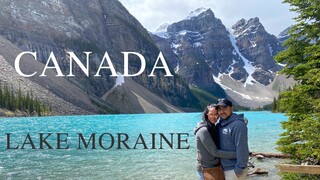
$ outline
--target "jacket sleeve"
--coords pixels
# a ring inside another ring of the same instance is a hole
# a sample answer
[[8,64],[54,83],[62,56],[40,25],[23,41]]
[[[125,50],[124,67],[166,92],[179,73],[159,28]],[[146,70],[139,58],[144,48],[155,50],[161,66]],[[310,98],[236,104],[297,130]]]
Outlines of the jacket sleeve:
[[236,153],[232,151],[226,151],[218,150],[217,147],[211,137],[209,132],[208,132],[207,128],[203,128],[199,129],[196,135],[197,135],[204,146],[208,152],[212,154],[213,156],[221,158],[230,159],[236,159]]
[[247,166],[248,161],[249,157],[248,138],[247,126],[246,126],[244,122],[240,121],[238,121],[235,127],[234,136],[234,141],[236,148],[236,156],[237,161],[235,165],[235,170],[234,170],[237,175],[241,175],[243,171]]

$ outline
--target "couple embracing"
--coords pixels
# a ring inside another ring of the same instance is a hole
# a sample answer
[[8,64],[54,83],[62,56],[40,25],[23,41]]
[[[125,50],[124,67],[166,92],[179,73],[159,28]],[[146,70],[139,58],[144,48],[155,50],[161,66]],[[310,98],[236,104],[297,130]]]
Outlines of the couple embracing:
[[237,114],[233,113],[233,109],[232,102],[226,98],[218,100],[217,104],[208,105],[202,115],[202,120],[195,129],[197,149],[197,171],[201,180],[224,180],[222,179],[231,180],[240,180],[245,179],[248,172],[247,166],[249,155],[246,120],[242,114]]

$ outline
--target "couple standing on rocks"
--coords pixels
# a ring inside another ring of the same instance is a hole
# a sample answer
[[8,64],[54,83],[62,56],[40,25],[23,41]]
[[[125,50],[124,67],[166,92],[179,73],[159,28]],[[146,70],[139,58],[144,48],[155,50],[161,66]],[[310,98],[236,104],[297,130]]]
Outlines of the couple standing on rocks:
[[202,115],[202,120],[195,129],[197,149],[197,172],[200,180],[224,180],[222,179],[231,180],[241,180],[246,178],[248,172],[247,165],[249,156],[247,125],[246,127],[247,121],[243,114],[237,114],[233,113],[233,106],[231,101],[225,98],[218,100],[216,104],[212,104],[206,107]]

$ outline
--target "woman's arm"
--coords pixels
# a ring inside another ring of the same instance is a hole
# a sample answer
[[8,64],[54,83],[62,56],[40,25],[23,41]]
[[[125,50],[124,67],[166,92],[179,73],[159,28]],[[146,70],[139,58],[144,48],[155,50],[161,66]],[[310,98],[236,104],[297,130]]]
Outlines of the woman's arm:
[[218,150],[217,147],[214,142],[210,135],[209,130],[208,132],[207,128],[202,128],[197,132],[196,136],[198,136],[200,140],[208,152],[212,154],[213,156],[221,158],[230,159],[236,159],[236,153],[232,151],[226,151]]

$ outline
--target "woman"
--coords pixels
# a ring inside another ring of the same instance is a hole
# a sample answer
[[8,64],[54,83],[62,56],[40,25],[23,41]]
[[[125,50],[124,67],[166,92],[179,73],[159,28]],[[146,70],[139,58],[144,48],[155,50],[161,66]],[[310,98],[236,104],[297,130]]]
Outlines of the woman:
[[215,125],[218,119],[218,115],[215,104],[207,106],[202,115],[202,120],[195,129],[196,142],[197,146],[197,171],[199,176],[201,180],[209,174],[203,172],[211,171],[210,172],[212,175],[211,179],[218,180],[223,180],[224,178],[223,172],[220,163],[220,158],[235,159],[236,157],[235,152],[231,152],[223,151],[218,150],[217,145],[219,145],[217,131]]

